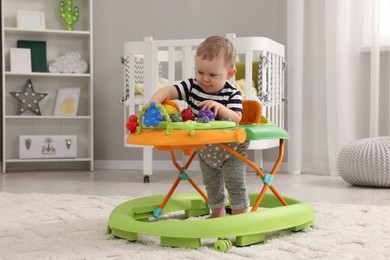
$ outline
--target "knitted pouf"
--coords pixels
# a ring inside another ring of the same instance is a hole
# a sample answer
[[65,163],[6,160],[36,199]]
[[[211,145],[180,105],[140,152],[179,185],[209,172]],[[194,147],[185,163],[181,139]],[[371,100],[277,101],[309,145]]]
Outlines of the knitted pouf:
[[386,187],[390,187],[390,137],[379,137],[362,139],[345,145],[340,151],[337,160],[337,168],[340,175],[345,181],[354,185],[361,186]]

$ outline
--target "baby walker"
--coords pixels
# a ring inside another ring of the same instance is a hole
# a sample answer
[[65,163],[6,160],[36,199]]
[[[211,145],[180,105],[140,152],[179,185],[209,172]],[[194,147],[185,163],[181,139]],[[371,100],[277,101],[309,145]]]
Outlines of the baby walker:
[[[252,100],[243,100],[243,115],[239,126],[230,121],[213,121],[213,115],[207,114],[196,119],[194,115],[185,115],[189,111],[182,112],[182,122],[179,117],[171,116],[173,101],[167,101],[157,105],[153,103],[143,108],[138,118],[134,115],[130,116],[127,126],[130,132],[126,139],[128,144],[153,146],[157,150],[169,151],[173,164],[179,172],[178,176],[167,194],[144,197],[125,202],[116,207],[111,213],[106,230],[108,234],[131,241],[136,241],[138,234],[159,236],[161,246],[197,248],[201,245],[201,238],[216,238],[214,249],[221,252],[226,252],[232,245],[230,238],[235,238],[235,246],[246,246],[265,241],[265,234],[269,232],[288,229],[294,231],[298,231],[312,225],[315,217],[313,208],[307,204],[291,198],[281,196],[272,183],[274,177],[283,159],[285,140],[289,138],[288,133],[271,122],[261,115],[261,106],[259,102]],[[191,178],[187,170],[195,157],[197,149],[203,148],[207,144],[217,144],[242,160],[250,167],[254,169],[261,179],[263,186],[258,195],[254,193],[249,194],[251,208],[251,212],[219,218],[207,219],[200,218],[196,219],[191,218],[209,214],[208,200],[207,196]],[[235,151],[226,144],[230,142],[242,143],[247,140],[252,141],[267,139],[279,139],[279,155],[270,173],[266,174],[255,164]],[[194,194],[173,194],[180,181],[188,181],[198,193]],[[183,210],[186,220],[174,221],[168,219],[158,220],[162,215]],[[180,166],[175,157],[174,151],[181,151],[190,157],[184,166]],[[269,188],[273,194],[265,194]]]

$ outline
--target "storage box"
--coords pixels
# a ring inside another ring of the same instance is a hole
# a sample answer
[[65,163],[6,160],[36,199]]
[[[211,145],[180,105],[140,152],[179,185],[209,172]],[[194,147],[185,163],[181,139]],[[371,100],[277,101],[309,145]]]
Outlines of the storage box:
[[19,138],[19,159],[33,159],[56,158],[75,158],[77,155],[77,135],[20,135]]

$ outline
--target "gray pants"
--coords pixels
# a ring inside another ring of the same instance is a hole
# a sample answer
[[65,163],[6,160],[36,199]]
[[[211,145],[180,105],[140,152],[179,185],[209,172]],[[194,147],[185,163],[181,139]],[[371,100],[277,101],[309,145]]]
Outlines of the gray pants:
[[[246,164],[240,160],[240,159],[233,155],[228,156],[224,155],[224,157],[227,157],[223,162],[217,165],[206,162],[203,158],[207,156],[204,151],[200,150],[198,158],[203,177],[203,181],[206,187],[207,195],[208,195],[210,208],[217,208],[224,207],[228,202],[225,191],[225,186],[231,200],[231,208],[234,210],[249,207],[249,199],[246,187]],[[246,151],[247,151],[248,143],[244,143],[237,146],[235,150],[242,155],[246,157],[247,156]],[[212,147],[210,146],[218,146],[214,149],[220,153],[221,153],[220,149],[218,145],[208,145],[209,152]],[[215,166],[211,168],[210,164]]]

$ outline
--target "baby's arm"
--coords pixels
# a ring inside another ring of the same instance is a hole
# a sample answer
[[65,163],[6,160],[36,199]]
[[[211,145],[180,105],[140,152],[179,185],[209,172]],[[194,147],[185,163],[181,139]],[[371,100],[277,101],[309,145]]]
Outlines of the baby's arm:
[[175,87],[173,86],[167,86],[160,89],[156,92],[153,95],[149,100],[147,104],[154,102],[158,104],[162,102],[165,99],[170,99],[175,100],[173,99],[178,99],[178,93]]
[[237,124],[239,124],[240,121],[242,116],[242,113],[230,109],[215,101],[211,100],[206,100],[204,101],[199,103],[198,106],[202,106],[202,110],[212,110],[216,116],[218,118],[222,120],[227,118],[229,119]]

